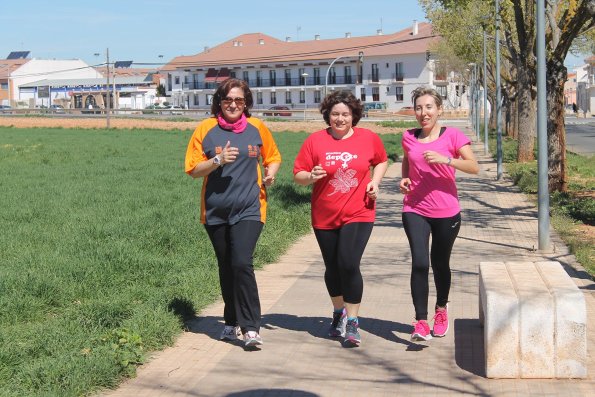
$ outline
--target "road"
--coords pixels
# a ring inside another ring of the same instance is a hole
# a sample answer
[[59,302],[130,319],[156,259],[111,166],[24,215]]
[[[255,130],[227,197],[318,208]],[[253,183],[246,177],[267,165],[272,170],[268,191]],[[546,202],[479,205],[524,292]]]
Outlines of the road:
[[572,117],[566,117],[566,142],[567,150],[590,157],[595,153],[595,118],[587,119],[583,119]]

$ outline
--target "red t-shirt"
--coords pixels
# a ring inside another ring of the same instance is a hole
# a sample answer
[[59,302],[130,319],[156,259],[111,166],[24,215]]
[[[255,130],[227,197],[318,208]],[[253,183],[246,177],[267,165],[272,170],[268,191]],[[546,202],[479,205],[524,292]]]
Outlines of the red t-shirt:
[[326,171],[328,176],[314,183],[311,199],[312,226],[317,229],[336,229],[348,223],[357,222],[375,222],[375,201],[368,198],[366,194],[366,186],[371,181],[370,167],[378,164],[387,161],[387,155],[383,144],[378,135],[367,129],[353,127],[354,134],[347,139],[337,140],[326,130],[320,130],[310,135],[304,142],[295,160],[293,172],[296,174],[301,171],[311,171],[315,165],[321,165]]

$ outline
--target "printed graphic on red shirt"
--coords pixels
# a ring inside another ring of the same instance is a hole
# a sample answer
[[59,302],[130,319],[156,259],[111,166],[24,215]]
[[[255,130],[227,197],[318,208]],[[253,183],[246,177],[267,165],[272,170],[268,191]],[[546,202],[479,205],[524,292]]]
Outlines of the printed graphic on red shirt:
[[356,171],[352,169],[348,169],[344,171],[339,167],[334,175],[334,179],[330,180],[330,185],[334,186],[334,191],[327,195],[331,196],[338,192],[345,194],[349,192],[353,186],[355,189],[358,185],[358,181],[355,177]]
[[358,158],[358,154],[354,155],[348,152],[327,152],[325,158],[326,162],[325,163],[326,167],[330,166],[335,165],[337,161],[341,162],[341,167],[345,169],[348,167],[348,163],[352,160]]

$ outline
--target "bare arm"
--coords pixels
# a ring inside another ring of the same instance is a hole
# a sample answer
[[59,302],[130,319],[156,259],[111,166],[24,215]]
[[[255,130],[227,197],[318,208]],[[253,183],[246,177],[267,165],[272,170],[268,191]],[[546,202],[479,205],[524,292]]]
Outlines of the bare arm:
[[297,184],[305,186],[312,184],[319,180],[327,176],[326,170],[319,165],[316,165],[311,172],[305,171],[300,171],[294,175],[294,180]]

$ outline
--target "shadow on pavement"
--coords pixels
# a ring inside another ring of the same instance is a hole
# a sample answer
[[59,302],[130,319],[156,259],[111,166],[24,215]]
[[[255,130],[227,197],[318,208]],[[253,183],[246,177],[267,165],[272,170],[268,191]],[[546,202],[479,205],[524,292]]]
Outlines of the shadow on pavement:
[[242,397],[257,396],[261,397],[272,396],[280,396],[303,397],[316,397],[320,395],[309,392],[301,390],[289,389],[276,389],[258,389],[248,390],[226,394],[225,397]]
[[485,377],[485,354],[483,334],[483,328],[480,326],[479,319],[455,319],[454,323],[455,341],[455,359],[457,366],[463,370],[478,376]]

